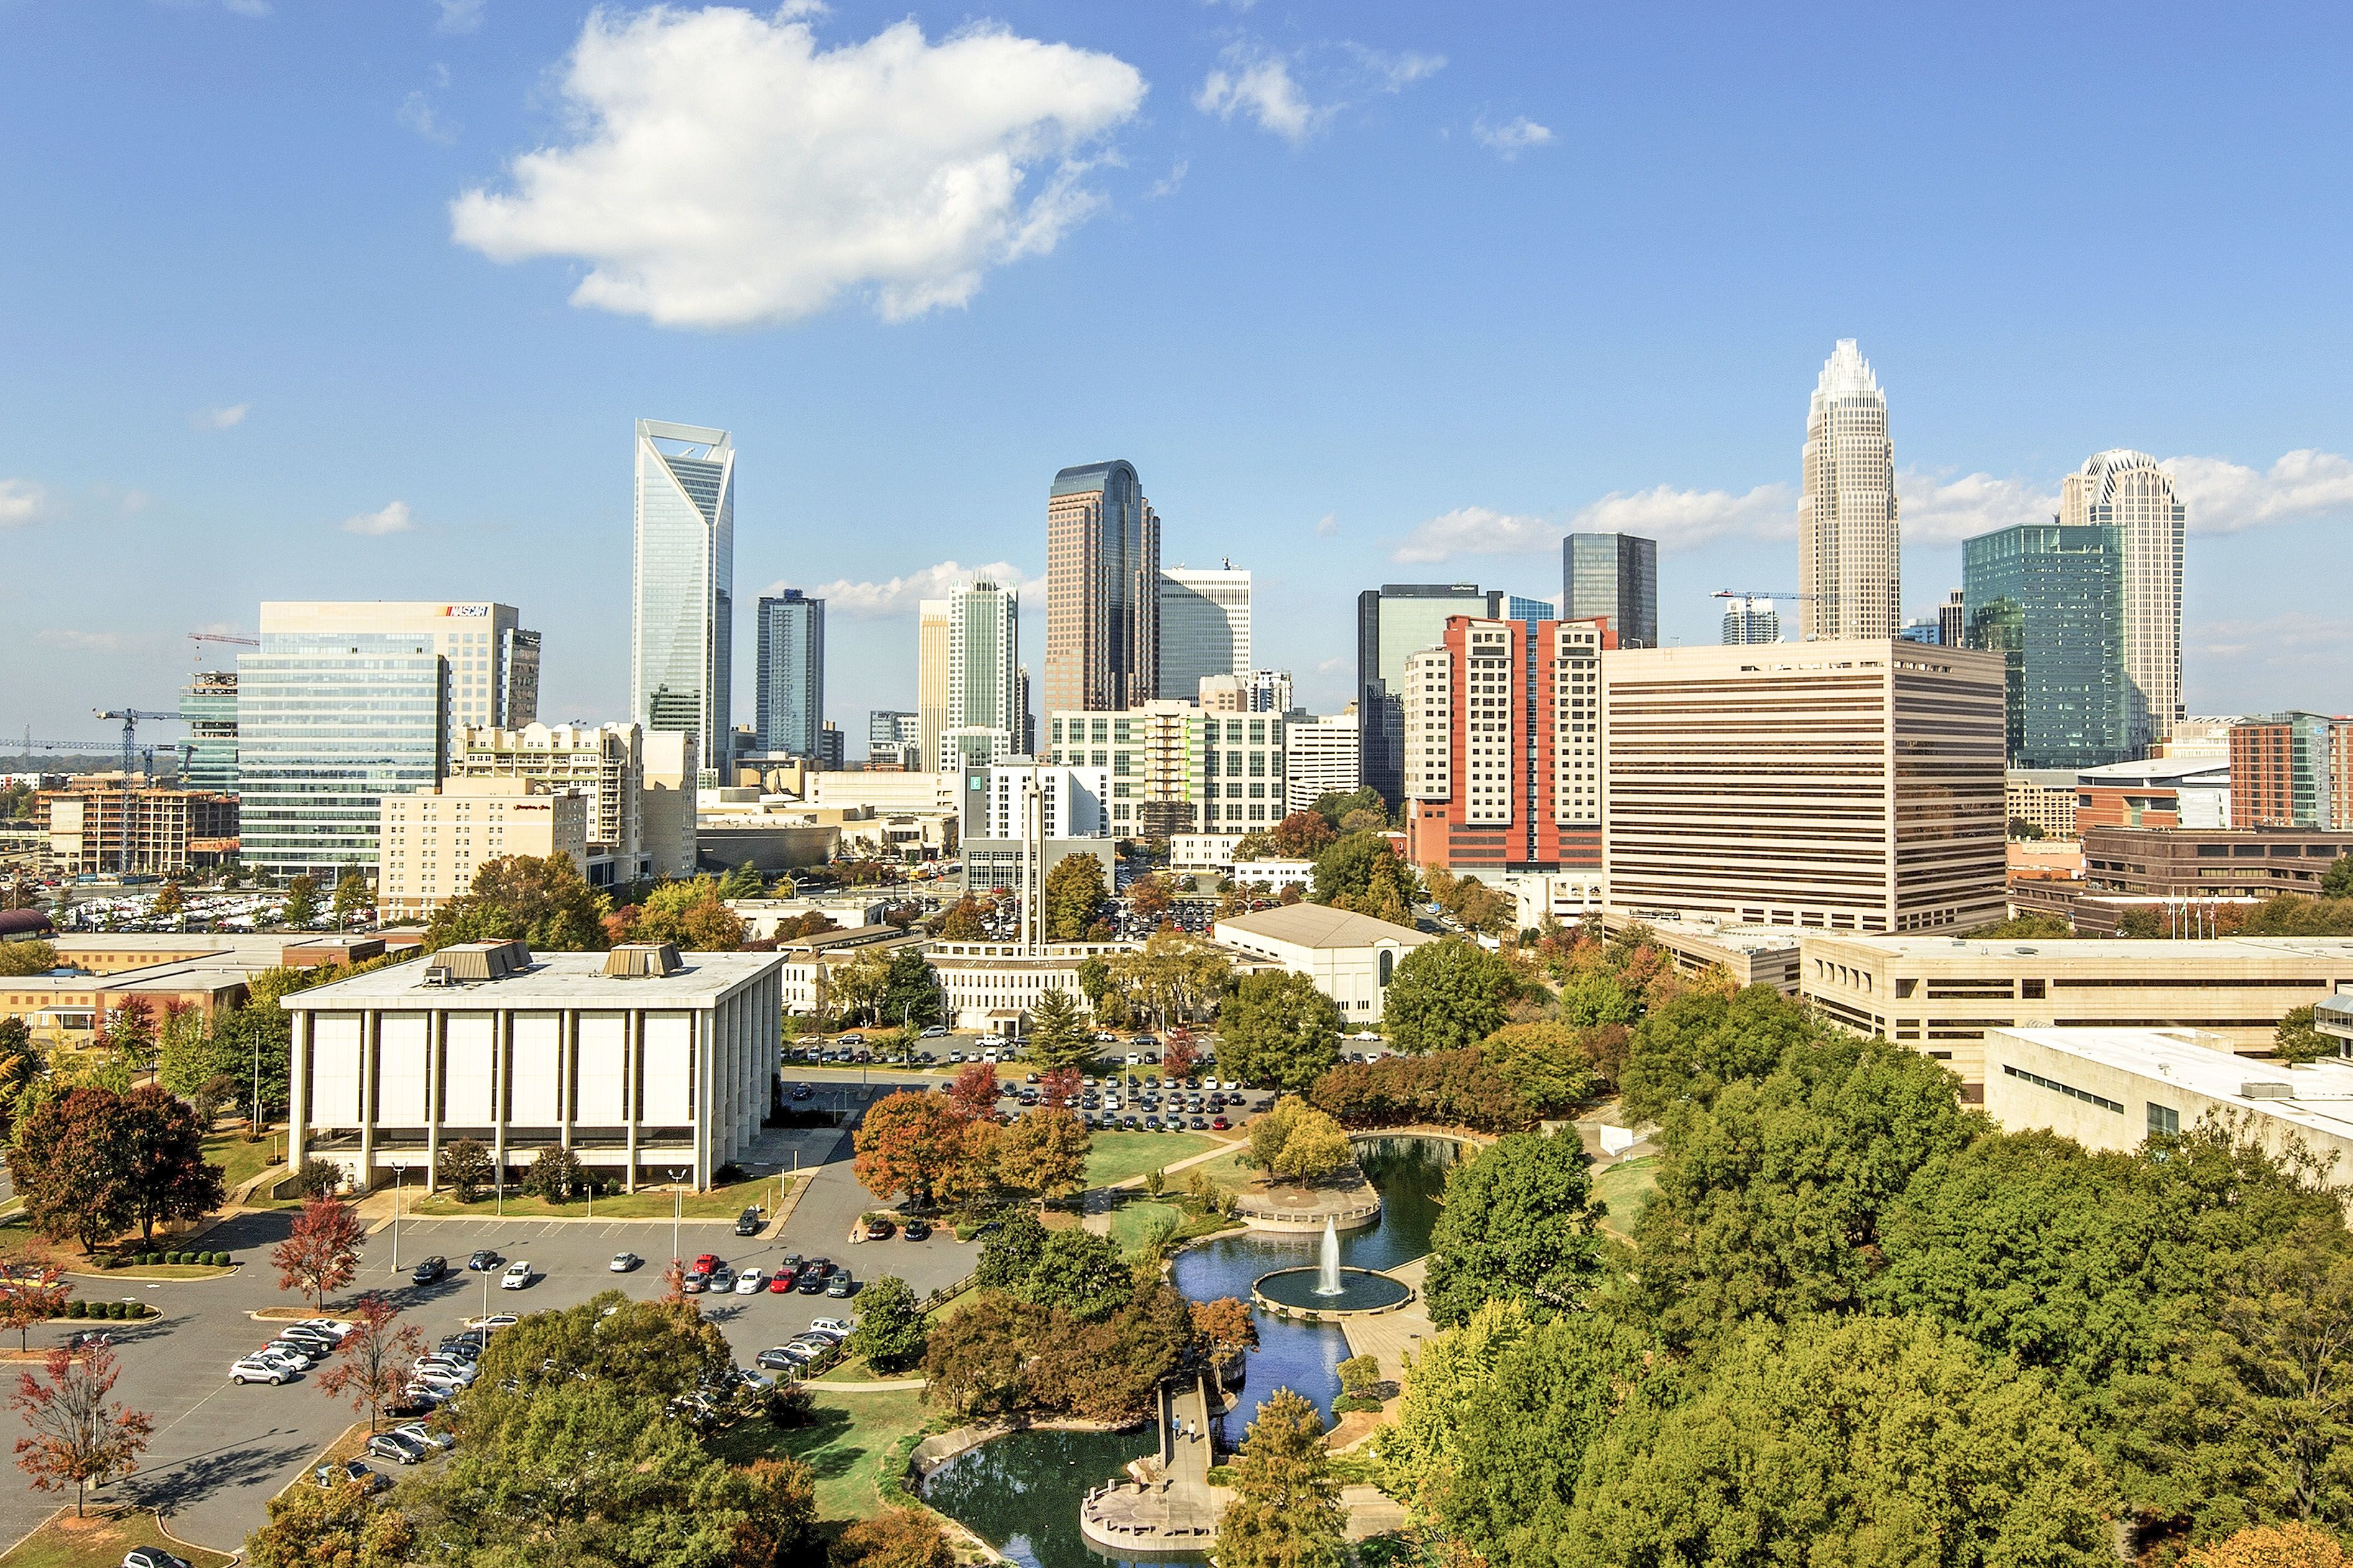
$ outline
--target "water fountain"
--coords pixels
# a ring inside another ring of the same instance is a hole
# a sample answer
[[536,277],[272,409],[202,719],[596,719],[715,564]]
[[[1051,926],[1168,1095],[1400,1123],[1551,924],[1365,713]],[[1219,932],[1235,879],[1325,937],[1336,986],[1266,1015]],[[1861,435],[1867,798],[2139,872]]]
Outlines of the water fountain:
[[1319,1252],[1319,1276],[1315,1294],[1324,1297],[1337,1297],[1345,1293],[1341,1275],[1339,1238],[1335,1220],[1328,1216]]
[[1252,1293],[1259,1305],[1308,1311],[1322,1315],[1387,1310],[1405,1303],[1413,1294],[1408,1287],[1386,1275],[1368,1269],[1342,1267],[1337,1224],[1329,1216],[1320,1243],[1318,1266],[1281,1269],[1255,1280]]

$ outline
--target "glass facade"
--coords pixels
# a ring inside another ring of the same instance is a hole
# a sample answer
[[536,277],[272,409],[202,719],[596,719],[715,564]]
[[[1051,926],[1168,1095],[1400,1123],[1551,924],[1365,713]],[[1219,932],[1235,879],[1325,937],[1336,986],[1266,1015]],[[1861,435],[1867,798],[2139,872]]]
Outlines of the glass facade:
[[1656,543],[1649,538],[1616,534],[1571,534],[1563,540],[1563,619],[1577,620],[1605,617],[1609,620],[1620,649],[1658,646]]
[[2006,754],[2010,767],[2023,768],[2084,768],[2133,758],[2130,703],[2125,662],[2124,555],[2120,531],[2113,525],[2021,524],[1964,542],[1964,632],[1968,646],[2003,653],[2006,663]]
[[347,863],[371,869],[376,863],[380,798],[388,793],[431,788],[441,775],[447,736],[444,662],[430,633],[269,633],[265,629],[259,652],[240,656],[237,704],[241,858],[247,865],[280,881],[306,872],[329,885]]
[[1250,573],[1229,567],[1215,570],[1164,569],[1159,577],[1159,648],[1156,694],[1168,700],[1197,701],[1202,678],[1247,673],[1251,669],[1251,584]]
[[1405,664],[1411,653],[1441,643],[1449,617],[1499,618],[1500,596],[1486,595],[1474,584],[1387,586],[1360,594],[1358,616],[1358,705],[1360,766],[1363,780],[1394,808],[1403,800]]
[[731,745],[733,448],[727,431],[640,419],[637,425],[632,663],[633,718],[652,729],[697,734],[705,779],[714,781],[723,770]]
[[760,598],[757,606],[756,707],[754,730],[760,748],[766,753],[821,758],[825,695],[825,600],[807,598],[800,590],[787,589],[778,596]]
[[186,762],[185,785],[194,789],[233,794],[238,790],[237,755],[237,675],[232,672],[207,672],[195,674],[183,691],[178,712],[188,727],[192,748]]

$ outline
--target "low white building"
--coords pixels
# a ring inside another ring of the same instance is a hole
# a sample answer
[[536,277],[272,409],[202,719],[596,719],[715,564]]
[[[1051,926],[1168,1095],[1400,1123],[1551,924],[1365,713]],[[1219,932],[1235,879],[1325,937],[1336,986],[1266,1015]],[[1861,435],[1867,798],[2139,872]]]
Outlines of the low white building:
[[[1221,869],[1240,885],[1279,892],[1283,886],[1296,885],[1304,891],[1314,889],[1314,860],[1272,858],[1237,861],[1230,858],[1231,840],[1222,840],[1229,852],[1225,865]],[[1172,860],[1174,869],[1186,869],[1181,863]],[[1184,840],[1172,840],[1172,845],[1181,844]]]
[[1356,1026],[1377,1021],[1383,1013],[1382,996],[1397,964],[1415,948],[1437,938],[1428,934],[1369,916],[1319,905],[1304,903],[1221,919],[1212,927],[1212,939],[1241,957],[1276,964],[1290,972],[1309,975],[1320,991],[1335,1001],[1346,1023]]
[[448,947],[425,959],[291,994],[280,1004],[292,1015],[290,1166],[316,1156],[337,1163],[359,1190],[371,1190],[406,1171],[409,1182],[430,1189],[439,1150],[461,1138],[481,1141],[514,1181],[543,1146],[556,1143],[627,1190],[679,1180],[707,1188],[720,1166],[747,1158],[765,1111],[777,1061],[780,959],[770,953],[679,953],[666,946],[631,945],[605,953],[529,953],[519,942]]
[[1059,990],[1072,998],[1082,1015],[1090,1012],[1078,971],[1090,957],[1109,958],[1137,950],[1135,943],[1054,943],[1032,951],[1012,943],[934,941],[926,955],[945,992],[952,1028],[1007,1036],[1027,1033],[1028,1020],[1047,991]]
[[1285,805],[1288,811],[1309,810],[1324,793],[1350,793],[1361,787],[1360,722],[1353,702],[1342,714],[1320,716],[1288,715],[1283,736],[1286,766]]

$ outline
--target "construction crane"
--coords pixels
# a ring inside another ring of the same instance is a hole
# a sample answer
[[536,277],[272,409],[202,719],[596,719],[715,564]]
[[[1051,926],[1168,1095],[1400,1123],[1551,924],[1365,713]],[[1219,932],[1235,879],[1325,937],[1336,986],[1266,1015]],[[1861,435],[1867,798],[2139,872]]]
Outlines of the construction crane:
[[[134,788],[132,784],[132,765],[140,757],[135,726],[142,720],[181,723],[185,721],[178,713],[144,711],[127,708],[119,710],[93,710],[94,716],[105,721],[120,721],[122,726],[121,740],[121,841],[118,862],[118,874],[128,877],[132,870],[132,831]],[[152,785],[153,747],[145,747],[146,767],[142,775]]]
[[1803,600],[1813,600],[1820,597],[1799,592],[1783,592],[1769,590],[1715,590],[1711,597],[1724,599]]
[[216,643],[257,648],[260,646],[259,640],[238,635],[201,632],[191,632],[185,635],[188,640],[196,644],[195,656],[201,662],[204,643]]
[[[33,739],[28,726],[22,734],[22,755],[29,759],[36,751],[112,753],[121,759],[129,756],[116,741],[52,741]],[[121,846],[118,855],[118,870],[126,874],[131,870],[131,800],[130,769],[126,761],[123,771]],[[150,744],[139,747],[139,754],[143,762],[142,776],[153,779],[156,745]],[[184,770],[193,751],[193,743],[182,742],[169,747],[180,753]]]

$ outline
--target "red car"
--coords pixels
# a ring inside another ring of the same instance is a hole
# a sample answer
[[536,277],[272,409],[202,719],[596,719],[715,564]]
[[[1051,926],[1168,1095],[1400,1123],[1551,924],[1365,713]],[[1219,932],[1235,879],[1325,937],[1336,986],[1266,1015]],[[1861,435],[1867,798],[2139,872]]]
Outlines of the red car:
[[715,1272],[721,1261],[713,1255],[706,1253],[698,1256],[690,1266],[690,1272],[699,1273],[708,1276]]
[[793,1292],[797,1277],[792,1273],[780,1269],[771,1277],[766,1287],[767,1292],[781,1294]]
[[1213,1129],[1221,1131],[1229,1129],[1230,1124],[1226,1117],[1221,1115],[1211,1118],[1210,1125]]

